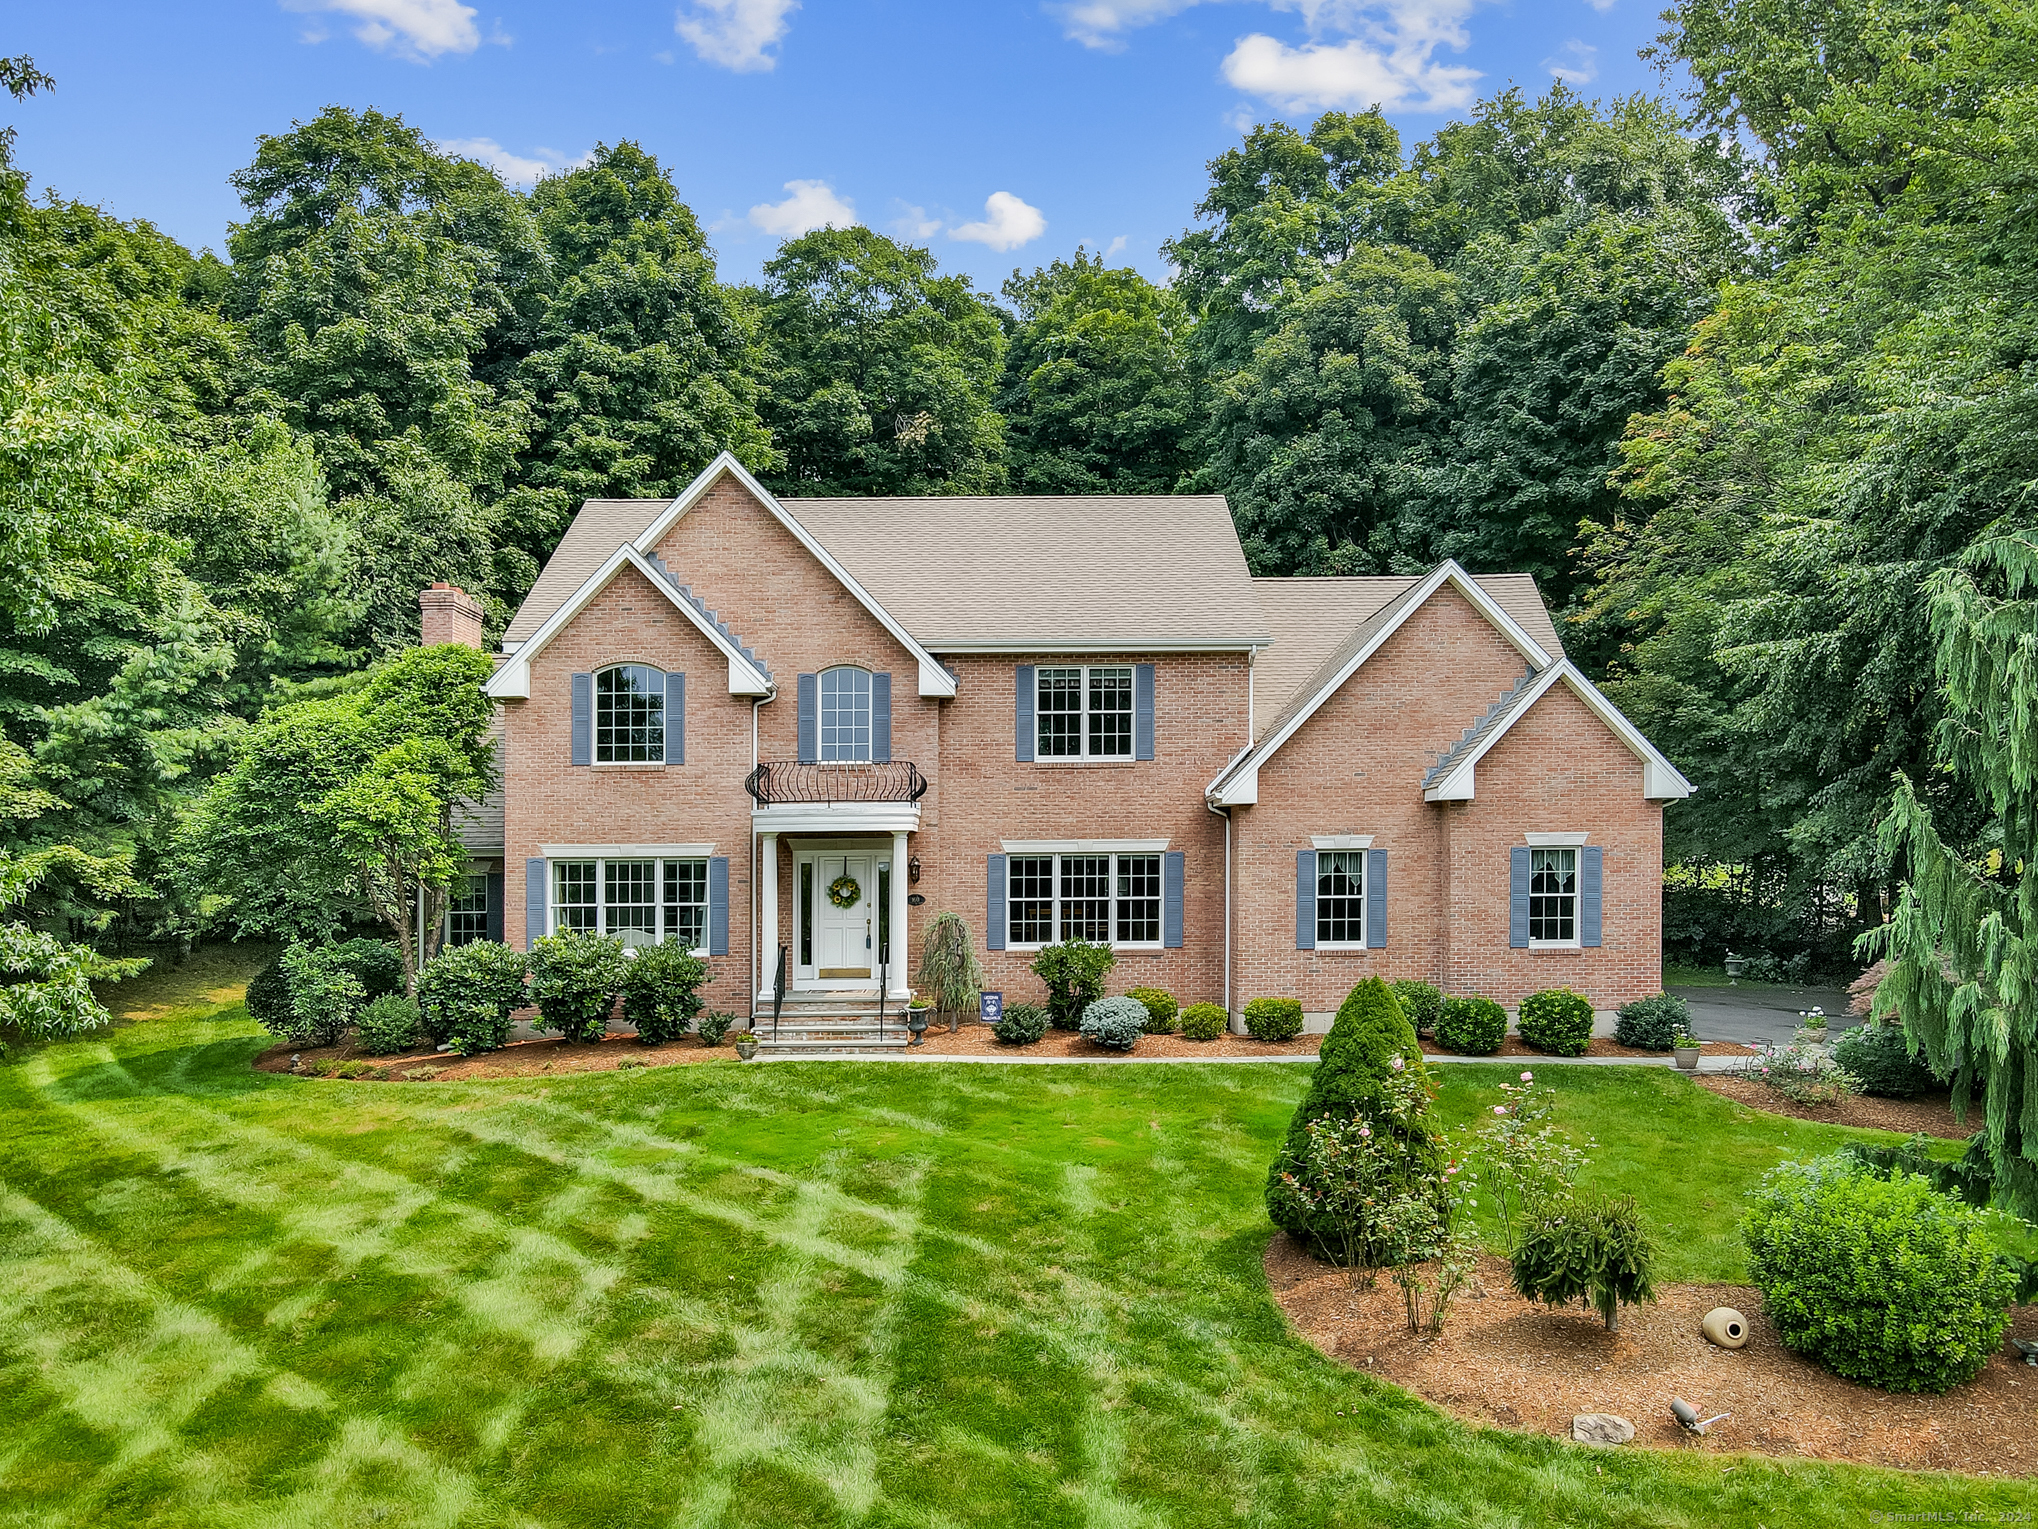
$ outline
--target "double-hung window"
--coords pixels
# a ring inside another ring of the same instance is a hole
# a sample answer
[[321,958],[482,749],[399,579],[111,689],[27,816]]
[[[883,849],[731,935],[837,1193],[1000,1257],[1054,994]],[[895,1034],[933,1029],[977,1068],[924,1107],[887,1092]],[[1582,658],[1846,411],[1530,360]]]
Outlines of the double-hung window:
[[1366,945],[1364,879],[1365,850],[1319,850],[1316,855],[1317,880],[1316,899],[1316,948],[1362,948]]
[[452,947],[489,939],[488,879],[487,875],[466,875],[456,882],[448,902],[447,944]]
[[598,764],[621,763],[663,763],[665,756],[665,729],[664,725],[665,673],[645,665],[627,664],[604,669],[595,676],[595,715],[594,762]]
[[1530,946],[1569,946],[1578,944],[1578,849],[1569,847],[1530,848],[1529,921]]
[[707,945],[708,884],[707,861],[700,859],[603,859],[553,861],[551,927],[553,933],[576,930],[613,936],[636,948],[674,940],[700,954]]
[[1035,670],[1037,758],[1132,758],[1134,751],[1134,669],[1130,666],[1042,666]]
[[868,762],[872,754],[872,676],[867,670],[851,667],[839,667],[823,671],[819,680],[819,757],[822,762]]
[[1162,856],[1152,853],[1013,855],[1007,863],[1007,947],[1036,946],[1072,939],[1123,946],[1160,946],[1162,939]]

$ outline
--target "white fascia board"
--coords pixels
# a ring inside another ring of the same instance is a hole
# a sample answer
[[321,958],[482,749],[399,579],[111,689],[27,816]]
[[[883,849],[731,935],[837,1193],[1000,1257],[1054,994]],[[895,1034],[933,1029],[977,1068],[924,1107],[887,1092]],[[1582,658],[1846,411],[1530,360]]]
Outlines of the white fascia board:
[[1200,639],[1177,641],[1129,640],[1048,641],[1030,640],[931,640],[926,644],[933,652],[961,656],[990,656],[1031,654],[1077,655],[1095,653],[1156,653],[1249,652],[1271,646],[1272,637]]
[[1587,678],[1566,659],[1543,673],[1524,692],[1508,716],[1453,768],[1451,774],[1424,793],[1425,802],[1472,800],[1475,796],[1476,765],[1557,682],[1562,681],[1644,765],[1643,795],[1650,800],[1681,800],[1693,794],[1694,787]]
[[1005,853],[1018,855],[1132,853],[1166,852],[1171,841],[1166,838],[1156,839],[1081,839],[1030,841],[1001,840],[1001,848]]
[[636,540],[633,547],[647,555],[654,554],[660,540],[725,473],[730,474],[811,553],[918,662],[918,694],[951,699],[956,693],[956,679],[830,554],[824,546],[753,477],[735,456],[725,450],[668,506]]
[[627,543],[619,546],[593,575],[506,659],[483,688],[494,699],[530,699],[530,662],[627,566],[639,571],[680,613],[728,659],[728,692],[740,695],[771,695],[775,689],[771,679],[685,599],[635,547]]
[[753,832],[761,833],[819,835],[889,834],[918,832],[921,816],[918,803],[815,803],[754,806],[751,815]]

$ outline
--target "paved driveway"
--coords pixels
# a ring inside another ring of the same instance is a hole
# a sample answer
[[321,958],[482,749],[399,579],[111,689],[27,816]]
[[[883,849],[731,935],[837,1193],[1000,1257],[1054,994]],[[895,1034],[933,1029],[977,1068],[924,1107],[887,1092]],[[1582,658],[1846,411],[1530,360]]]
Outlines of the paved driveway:
[[1668,991],[1688,1001],[1693,1029],[1702,1040],[1748,1042],[1763,1040],[1788,1044],[1798,1024],[1798,1014],[1816,1005],[1824,1010],[1832,1034],[1855,1022],[1848,1013],[1848,996],[1842,989],[1774,986],[1765,984],[1745,987],[1734,986],[1674,987]]

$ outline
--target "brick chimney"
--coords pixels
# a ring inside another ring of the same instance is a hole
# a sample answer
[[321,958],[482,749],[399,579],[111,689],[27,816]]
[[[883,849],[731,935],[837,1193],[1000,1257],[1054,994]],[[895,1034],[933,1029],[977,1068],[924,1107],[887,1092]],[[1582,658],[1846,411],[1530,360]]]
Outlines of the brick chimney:
[[478,649],[483,647],[482,611],[478,604],[462,589],[439,581],[420,592],[421,642],[426,646],[454,643]]

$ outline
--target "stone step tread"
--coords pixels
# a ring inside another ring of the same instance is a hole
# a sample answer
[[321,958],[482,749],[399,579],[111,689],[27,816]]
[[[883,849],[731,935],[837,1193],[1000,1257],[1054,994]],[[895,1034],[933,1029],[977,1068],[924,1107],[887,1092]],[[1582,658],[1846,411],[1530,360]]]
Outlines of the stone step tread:
[[906,1049],[905,1038],[880,1040],[874,1039],[843,1041],[795,1041],[761,1042],[758,1049],[760,1053],[779,1052],[846,1054],[873,1054]]

